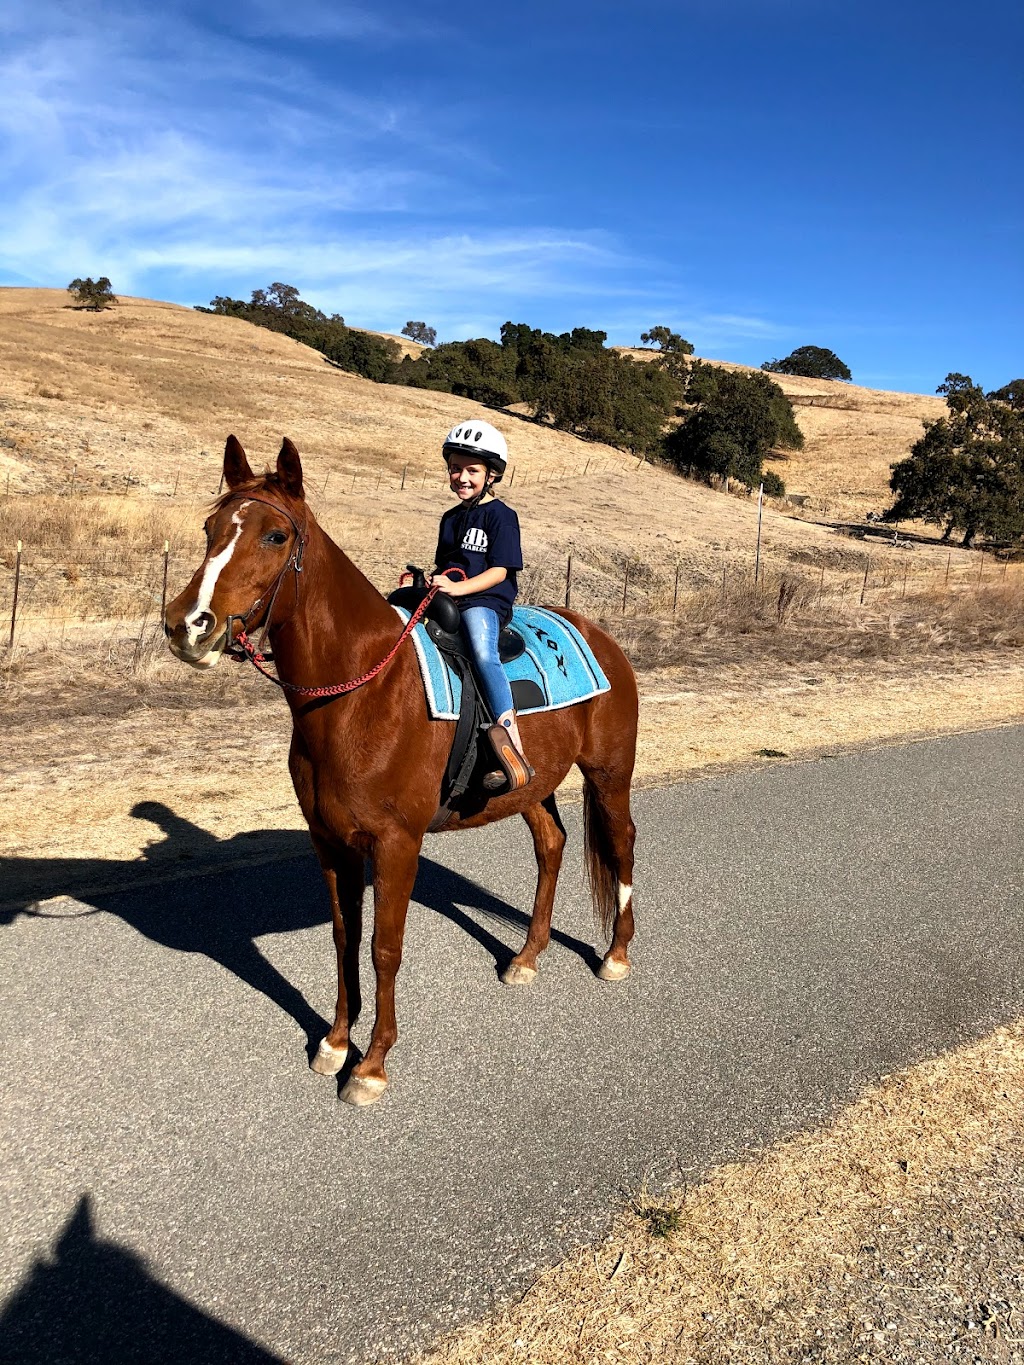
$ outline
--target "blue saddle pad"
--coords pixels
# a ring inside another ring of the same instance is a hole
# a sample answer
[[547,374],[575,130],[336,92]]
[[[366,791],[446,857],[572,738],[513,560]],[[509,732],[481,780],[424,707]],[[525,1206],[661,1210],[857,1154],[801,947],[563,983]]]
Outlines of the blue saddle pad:
[[[523,707],[519,714],[562,708],[587,700],[610,689],[610,685],[593,652],[578,630],[562,617],[547,609],[523,605],[514,607],[511,627],[524,638],[526,649],[520,657],[503,666],[510,683],[522,680],[535,682],[544,698],[543,704]],[[457,720],[461,702],[461,680],[430,638],[423,625],[418,624],[412,634],[424,685],[430,717],[437,720]],[[407,622],[410,613],[397,605],[394,610]]]

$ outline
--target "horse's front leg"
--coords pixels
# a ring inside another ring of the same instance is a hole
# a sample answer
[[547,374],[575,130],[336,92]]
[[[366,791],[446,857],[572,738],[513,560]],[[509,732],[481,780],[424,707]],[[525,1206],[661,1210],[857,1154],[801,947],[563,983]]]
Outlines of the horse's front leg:
[[356,1066],[342,1092],[342,1099],[356,1105],[366,1105],[378,1100],[389,1082],[383,1062],[398,1036],[395,1008],[395,982],[401,959],[407,910],[417,871],[420,842],[404,831],[392,830],[377,839],[374,852],[374,924],[372,954],[376,977],[376,1015],[370,1043],[364,1059]]
[[321,1043],[311,1063],[312,1070],[320,1075],[333,1076],[343,1069],[349,1048],[349,1030],[358,1017],[361,1007],[359,972],[359,954],[362,931],[362,907],[364,887],[363,854],[344,845],[334,845],[314,836],[313,841],[331,901],[333,936],[337,956],[338,990],[334,1024]]

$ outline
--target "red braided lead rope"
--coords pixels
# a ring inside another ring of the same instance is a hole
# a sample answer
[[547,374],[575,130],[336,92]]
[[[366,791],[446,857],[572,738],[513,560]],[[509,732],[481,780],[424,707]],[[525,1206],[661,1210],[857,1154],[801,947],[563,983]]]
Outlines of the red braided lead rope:
[[[249,662],[265,677],[284,690],[314,698],[328,697],[344,694],[354,690],[373,679],[393,658],[402,644],[422,618],[439,589],[432,585],[423,600],[411,615],[396,643],[385,657],[370,670],[359,677],[346,682],[322,687],[304,687],[289,683],[275,676],[264,665],[264,656],[257,650],[243,629],[235,638],[235,642],[241,646]],[[466,574],[461,569],[455,568],[445,572],[460,572],[465,580]]]

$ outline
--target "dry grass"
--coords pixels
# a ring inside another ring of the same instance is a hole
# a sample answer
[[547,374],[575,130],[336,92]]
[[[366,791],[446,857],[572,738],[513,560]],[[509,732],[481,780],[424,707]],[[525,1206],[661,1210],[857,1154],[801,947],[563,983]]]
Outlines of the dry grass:
[[[829,1126],[712,1172],[704,1182],[653,1200],[642,1192],[601,1247],[581,1250],[541,1276],[520,1303],[488,1321],[472,1326],[418,1361],[435,1365],[475,1362],[606,1362],[610,1365],[675,1362],[697,1365],[768,1365],[773,1362],[1020,1360],[1024,1329],[1024,1290],[1020,1253],[1024,1208],[1021,1186],[1024,1112],[1024,1025],[1018,1024],[975,1044],[893,1076],[868,1090]],[[964,1275],[963,1252],[983,1249],[976,1276]]]

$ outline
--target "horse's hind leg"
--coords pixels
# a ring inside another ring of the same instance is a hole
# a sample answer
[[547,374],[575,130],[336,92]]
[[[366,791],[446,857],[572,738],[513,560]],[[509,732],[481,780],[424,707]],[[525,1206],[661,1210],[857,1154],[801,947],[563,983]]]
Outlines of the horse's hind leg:
[[523,815],[532,835],[538,867],[538,881],[528,934],[524,947],[508,966],[501,979],[508,984],[528,984],[536,976],[538,955],[547,948],[550,938],[550,925],[556,884],[566,840],[566,833],[557,809],[555,798],[553,793],[541,802],[526,809]]
[[611,933],[611,944],[597,973],[603,980],[622,980],[632,968],[628,957],[628,947],[634,933],[633,900],[633,874],[635,829],[630,810],[630,784],[628,775],[623,779],[601,769],[581,766],[584,777],[584,810],[587,866],[596,911],[606,934]]
[[362,931],[362,908],[364,885],[363,854],[342,845],[333,845],[314,837],[314,844],[331,901],[333,935],[337,958],[338,976],[338,992],[334,1024],[321,1043],[310,1065],[317,1074],[332,1076],[342,1070],[348,1053],[350,1028],[357,1018],[361,1008],[359,973],[359,954]]

